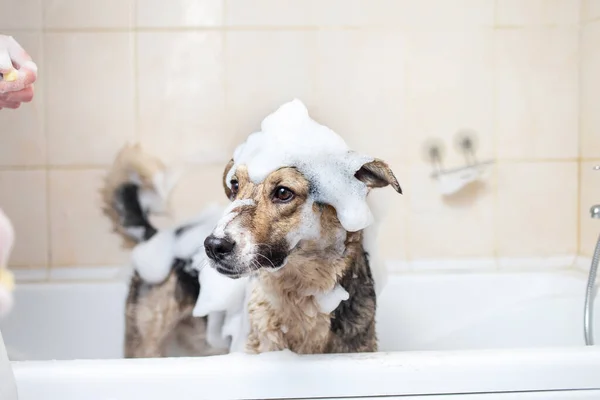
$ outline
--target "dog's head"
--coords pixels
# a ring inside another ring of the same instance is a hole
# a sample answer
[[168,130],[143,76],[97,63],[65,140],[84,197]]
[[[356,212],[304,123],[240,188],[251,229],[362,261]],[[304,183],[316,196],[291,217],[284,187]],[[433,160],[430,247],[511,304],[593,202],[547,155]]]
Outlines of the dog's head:
[[[227,196],[232,202],[212,233],[205,241],[205,250],[213,265],[221,274],[234,278],[247,275],[260,269],[277,270],[284,266],[288,257],[297,251],[318,249],[320,256],[330,254],[339,257],[343,252],[347,233],[337,217],[335,208],[331,205],[316,201],[314,194],[315,189],[310,180],[295,167],[282,167],[269,174],[259,183],[254,183],[250,178],[246,166],[240,164],[232,174],[230,171],[234,164],[233,160],[226,166],[223,178],[223,185]],[[368,189],[385,187],[391,185],[397,192],[402,193],[396,177],[385,162],[376,159],[362,165],[354,174],[353,178],[363,183]]]

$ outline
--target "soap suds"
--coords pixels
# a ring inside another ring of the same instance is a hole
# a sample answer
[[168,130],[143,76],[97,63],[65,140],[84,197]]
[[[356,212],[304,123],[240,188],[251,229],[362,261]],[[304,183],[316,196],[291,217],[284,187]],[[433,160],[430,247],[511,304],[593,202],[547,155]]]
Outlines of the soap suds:
[[325,314],[329,314],[335,310],[339,305],[343,301],[348,300],[349,296],[348,292],[340,285],[336,284],[334,288],[331,291],[317,294],[314,296],[318,303],[320,311]]
[[225,229],[230,222],[240,213],[236,210],[242,207],[247,206],[251,206],[255,205],[254,200],[250,199],[242,199],[233,201],[225,210],[222,214],[222,216],[218,222],[213,232],[214,236],[221,238],[225,236]]
[[220,342],[228,341],[230,351],[243,351],[247,334],[247,311],[246,306],[248,294],[247,290],[249,277],[234,279],[221,275],[213,268],[207,266],[207,260],[199,253],[195,259],[195,264],[199,271],[200,293],[192,313],[196,317],[208,316],[209,326],[213,323],[211,319],[215,317],[216,313],[220,313],[219,330],[211,332],[212,336],[211,341],[217,342],[217,335]]
[[198,278],[200,285],[200,293],[193,310],[193,315],[199,317],[207,316],[206,342],[214,348],[229,348],[229,351],[244,351],[246,338],[249,331],[247,304],[250,292],[247,278],[233,279],[223,276],[209,266],[203,242],[216,225],[224,211],[235,212],[236,207],[252,205],[251,201],[240,201],[226,208],[216,204],[210,205],[198,216],[175,229],[168,229],[157,233],[149,241],[138,244],[132,251],[132,264],[144,281],[155,284],[163,281],[167,278],[175,258],[192,259],[192,268],[198,270]]
[[347,231],[353,232],[366,228],[372,221],[373,217],[366,201],[368,190],[366,185],[354,176],[363,165],[374,160],[371,156],[362,155],[350,150],[342,138],[329,128],[318,123],[310,117],[306,108],[300,100],[296,99],[285,104],[264,119],[261,125],[261,131],[251,134],[244,143],[237,147],[234,153],[234,164],[228,174],[226,180],[228,186],[238,166],[246,165],[251,180],[256,184],[262,182],[269,174],[282,167],[296,167],[311,184],[311,196],[314,201],[331,205],[336,209],[338,217],[342,225]]
[[172,230],[165,231],[156,233],[150,240],[141,243],[134,247],[132,251],[131,258],[134,269],[139,273],[141,278],[146,282],[152,284],[157,284],[163,282],[169,274],[174,257],[175,236]]
[[306,203],[302,205],[301,216],[302,224],[296,229],[291,231],[286,235],[286,239],[289,245],[290,250],[294,249],[301,240],[314,240],[320,237],[321,224],[318,215],[313,210],[313,205],[314,203],[311,199],[307,199]]
[[142,242],[133,248],[131,256],[133,267],[140,275],[143,280],[152,284],[160,283],[166,279],[170,271],[175,258],[187,259],[196,257],[197,255],[204,256],[204,239],[211,233],[224,208],[213,203],[205,209],[202,213],[192,220],[175,229],[166,229],[158,232],[146,242]]

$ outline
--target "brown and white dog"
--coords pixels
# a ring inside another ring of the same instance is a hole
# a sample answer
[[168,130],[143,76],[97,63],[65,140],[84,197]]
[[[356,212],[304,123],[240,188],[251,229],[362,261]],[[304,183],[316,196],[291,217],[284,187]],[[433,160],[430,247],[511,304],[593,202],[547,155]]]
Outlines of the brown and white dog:
[[[275,165],[260,179],[253,178],[251,168],[233,158],[225,168],[223,179],[225,193],[232,203],[205,242],[205,249],[213,267],[223,275],[233,278],[251,276],[251,293],[248,306],[250,328],[245,349],[251,354],[288,349],[298,354],[375,352],[378,348],[375,326],[376,290],[369,255],[364,246],[364,229],[349,232],[341,222],[339,211],[333,205],[315,199],[315,193],[330,190],[321,183],[337,185],[326,176],[317,187],[315,174],[327,174],[327,168],[306,167],[312,172],[308,175],[293,165]],[[344,182],[364,189],[365,196],[371,189],[390,186],[401,194],[401,188],[393,172],[384,161],[371,159],[344,172]],[[297,129],[300,136],[310,129],[316,129],[315,142],[325,135],[334,135],[329,142],[336,144],[340,139],[335,134],[309,120],[303,105],[296,100],[283,106],[273,118],[263,123],[263,132],[277,117],[283,126],[281,135],[289,135],[290,130]],[[274,135],[270,140],[276,142],[270,155],[277,158],[280,152],[294,151],[303,145],[301,137],[287,149],[279,147],[285,145]],[[250,157],[259,158],[268,144],[253,136],[247,141],[252,147],[247,153]],[[334,299],[333,307],[323,305],[323,298],[334,297],[344,290],[348,294]],[[264,160],[258,158],[255,168],[261,173],[265,171]],[[311,149],[307,148],[299,164],[307,165],[306,158],[311,156]],[[317,162],[327,163],[330,155],[327,148]],[[342,148],[339,157],[354,157],[353,153]],[[337,169],[343,163],[327,164]]]
[[[197,238],[202,242],[211,267],[223,275],[233,279],[251,276],[249,296],[245,299],[248,317],[245,351],[255,353],[288,349],[299,354],[373,352],[378,350],[375,322],[377,295],[371,256],[366,246],[367,229],[351,230],[345,229],[337,209],[327,202],[314,201],[315,185],[314,179],[293,166],[283,166],[274,170],[259,182],[253,180],[246,164],[236,165],[233,158],[224,169],[223,187],[230,204],[210,235]],[[168,355],[169,344],[175,339],[186,348],[186,355],[203,355],[222,354],[228,351],[211,345],[207,339],[207,318],[192,317],[192,310],[201,290],[197,272],[190,267],[192,260],[188,257],[177,257],[172,260],[167,277],[163,281],[147,282],[136,272],[131,280],[126,313],[126,357],[158,357]],[[128,243],[143,243],[155,237],[158,233],[147,218],[152,209],[152,194],[160,192],[165,168],[138,148],[128,148],[119,155],[103,189],[105,211]],[[402,193],[399,183],[387,163],[377,159],[370,159],[353,170],[349,178],[364,185],[366,194],[375,188],[390,186],[398,193]],[[194,225],[183,225],[174,231],[174,235],[185,234]]]

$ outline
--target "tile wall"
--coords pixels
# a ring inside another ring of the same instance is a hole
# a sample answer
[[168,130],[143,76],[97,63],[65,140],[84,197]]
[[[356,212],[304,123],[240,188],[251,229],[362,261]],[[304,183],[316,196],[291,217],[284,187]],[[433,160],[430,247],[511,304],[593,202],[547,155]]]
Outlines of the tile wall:
[[[174,196],[175,220],[195,213],[210,201],[225,201],[220,184],[221,171],[235,146],[257,127],[264,116],[283,102],[297,96],[307,104],[314,117],[339,132],[353,147],[389,161],[406,195],[388,195],[392,205],[380,239],[386,258],[402,261],[452,259],[555,257],[591,252],[591,239],[600,229],[600,223],[592,224],[584,209],[600,196],[584,183],[595,178],[589,167],[600,158],[600,118],[594,113],[600,88],[600,52],[591,50],[600,46],[600,1],[556,0],[175,0],[0,0],[0,32],[15,36],[40,65],[40,77],[34,102],[16,111],[0,110],[0,204],[16,224],[18,243],[11,261],[13,269],[46,271],[60,267],[114,266],[127,262],[127,256],[99,210],[98,183],[117,150],[127,141],[136,140],[166,160],[187,160],[189,169]],[[465,159],[455,146],[456,133],[471,130],[477,135],[477,158],[496,161],[487,180],[451,198],[443,198],[430,174],[433,168],[424,157],[424,144],[434,139],[445,146],[444,167],[460,167]]]
[[591,257],[600,233],[600,219],[590,219],[590,209],[593,205],[600,204],[600,170],[594,171],[594,167],[600,165],[600,0],[583,0],[581,8],[581,24],[580,39],[581,53],[580,76],[580,133],[581,137],[580,150],[581,163],[580,168],[580,245],[579,250],[582,255]]

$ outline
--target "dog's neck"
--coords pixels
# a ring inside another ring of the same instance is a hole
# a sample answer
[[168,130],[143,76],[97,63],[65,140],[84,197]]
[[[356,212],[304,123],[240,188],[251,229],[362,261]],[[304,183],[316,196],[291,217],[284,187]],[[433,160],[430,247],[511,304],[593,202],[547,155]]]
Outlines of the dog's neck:
[[302,241],[289,255],[284,267],[275,272],[263,270],[259,273],[258,278],[264,289],[279,297],[283,296],[287,298],[301,298],[331,291],[347,269],[357,257],[363,256],[363,235],[361,231],[347,234],[342,247],[337,242],[325,247],[319,241]]

